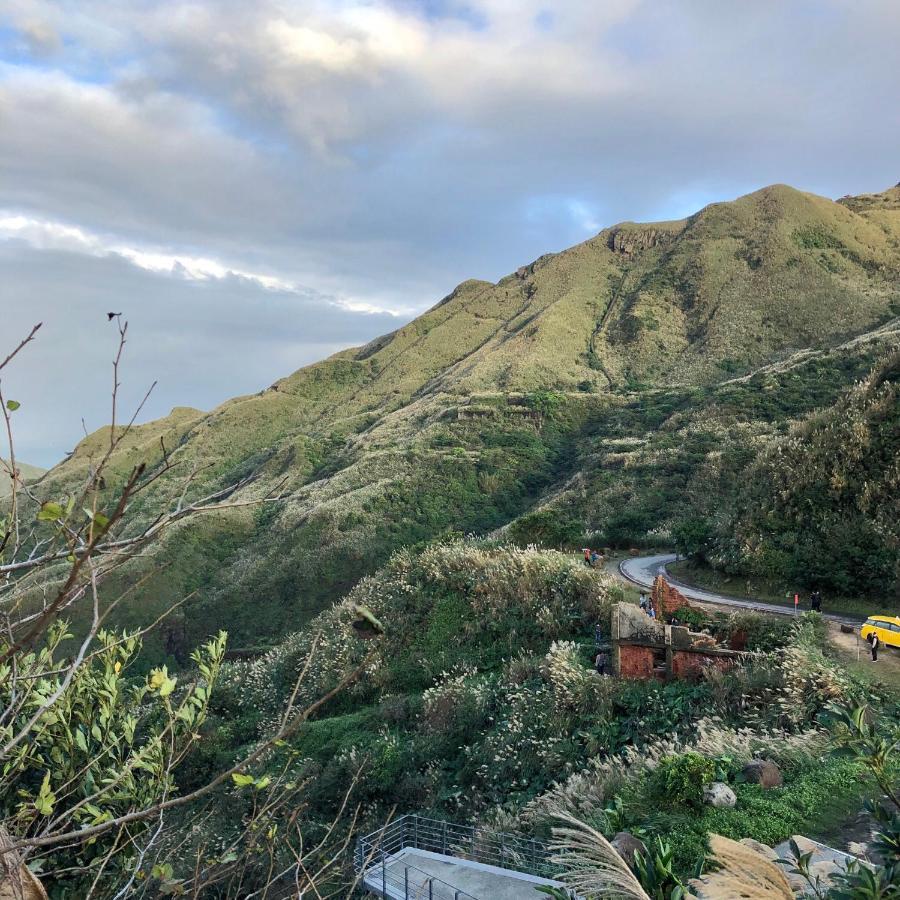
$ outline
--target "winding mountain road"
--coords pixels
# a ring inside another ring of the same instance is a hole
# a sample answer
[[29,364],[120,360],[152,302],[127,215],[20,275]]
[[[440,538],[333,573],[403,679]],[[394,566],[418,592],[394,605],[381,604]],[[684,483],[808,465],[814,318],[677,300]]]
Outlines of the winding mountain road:
[[[748,609],[762,612],[786,615],[794,615],[794,608],[753,600],[739,599],[704,590],[686,585],[668,572],[667,566],[678,559],[677,554],[661,554],[651,556],[627,558],[618,563],[618,572],[621,577],[637,586],[650,589],[657,574],[662,575],[687,598],[703,603]],[[861,619],[829,613],[823,613],[824,618],[834,622],[858,625]]]

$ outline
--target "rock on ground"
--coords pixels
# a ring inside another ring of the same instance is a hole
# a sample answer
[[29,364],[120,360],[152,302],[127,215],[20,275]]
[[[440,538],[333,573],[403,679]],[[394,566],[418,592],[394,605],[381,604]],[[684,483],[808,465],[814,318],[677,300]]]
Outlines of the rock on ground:
[[737,798],[735,793],[728,785],[723,782],[714,782],[704,787],[703,792],[704,802],[709,805],[716,808],[733,808],[737,802]]
[[781,772],[777,764],[770,760],[754,760],[744,767],[742,774],[746,782],[758,784],[764,789],[779,787],[784,783]]
[[611,845],[629,866],[633,866],[636,853],[646,854],[646,844],[627,831],[622,831],[617,833],[611,841]]

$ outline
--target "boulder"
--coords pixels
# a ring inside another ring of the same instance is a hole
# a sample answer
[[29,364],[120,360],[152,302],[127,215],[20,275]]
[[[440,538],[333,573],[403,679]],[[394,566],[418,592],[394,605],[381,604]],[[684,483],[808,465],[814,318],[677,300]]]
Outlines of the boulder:
[[818,852],[821,846],[815,842],[804,836],[799,834],[791,836],[801,854],[812,853]]
[[645,855],[647,851],[645,843],[627,831],[621,831],[616,834],[610,843],[616,851],[629,866],[634,866],[635,854],[639,852]]
[[777,861],[779,857],[777,851],[770,846],[757,841],[751,838],[743,838],[738,842],[753,850],[773,862]]
[[703,799],[706,804],[716,808],[731,808],[735,807],[737,800],[736,794],[728,785],[723,782],[714,782],[705,786],[703,790]]
[[780,787],[784,782],[779,767],[772,760],[754,760],[745,766],[741,774],[747,783],[759,784],[765,790]]

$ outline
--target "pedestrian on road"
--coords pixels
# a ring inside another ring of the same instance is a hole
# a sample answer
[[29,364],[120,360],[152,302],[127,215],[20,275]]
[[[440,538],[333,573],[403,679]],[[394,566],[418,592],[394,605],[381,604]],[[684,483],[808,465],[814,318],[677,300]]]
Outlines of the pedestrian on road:
[[817,590],[813,591],[810,597],[810,607],[812,611],[821,612],[821,605],[822,601],[820,592]]
[[877,661],[879,642],[880,644],[877,634],[873,634],[872,638],[871,647],[871,653],[873,661]]
[[608,664],[608,655],[603,651],[599,651],[595,658],[595,670],[602,676],[606,676],[606,668]]

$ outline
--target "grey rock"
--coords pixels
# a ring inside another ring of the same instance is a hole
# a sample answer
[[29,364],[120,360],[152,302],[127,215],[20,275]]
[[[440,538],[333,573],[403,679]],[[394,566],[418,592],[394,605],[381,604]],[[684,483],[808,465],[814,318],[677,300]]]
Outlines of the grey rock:
[[617,833],[610,843],[616,851],[629,866],[633,866],[634,862],[635,854],[639,852],[646,855],[646,844],[627,831],[623,831]]
[[728,785],[723,782],[714,782],[705,786],[703,790],[703,797],[706,804],[716,808],[731,808],[735,807],[737,800],[736,794]]

